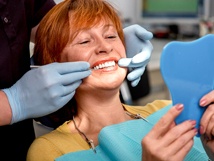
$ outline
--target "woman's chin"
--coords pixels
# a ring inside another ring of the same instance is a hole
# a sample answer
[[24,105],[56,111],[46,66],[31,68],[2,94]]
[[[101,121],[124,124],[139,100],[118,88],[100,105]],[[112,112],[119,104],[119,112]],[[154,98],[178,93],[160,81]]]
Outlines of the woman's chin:
[[99,92],[99,90],[106,90],[106,92],[110,92],[112,90],[119,90],[121,85],[122,85],[123,81],[121,78],[119,79],[100,79],[92,82],[82,81],[84,82],[80,85],[79,89],[86,90],[90,90],[91,92],[94,91]]
[[107,73],[100,73],[99,75],[95,74],[90,75],[89,77],[85,78],[80,86],[88,86],[88,88],[96,89],[106,89],[110,90],[111,89],[115,89],[120,88],[126,76],[126,72],[124,71],[120,72],[114,72],[106,74]]

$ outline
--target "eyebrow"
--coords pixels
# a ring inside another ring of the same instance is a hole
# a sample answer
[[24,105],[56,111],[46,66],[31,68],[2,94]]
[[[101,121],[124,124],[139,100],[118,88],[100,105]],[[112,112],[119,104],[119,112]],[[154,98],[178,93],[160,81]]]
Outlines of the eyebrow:
[[104,25],[105,28],[114,27],[114,25],[112,24],[108,24]]

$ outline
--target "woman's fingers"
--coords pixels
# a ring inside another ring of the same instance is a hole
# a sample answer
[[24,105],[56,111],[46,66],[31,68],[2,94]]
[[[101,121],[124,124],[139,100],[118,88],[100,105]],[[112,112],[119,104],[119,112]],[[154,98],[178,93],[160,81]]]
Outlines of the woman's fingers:
[[193,140],[194,136],[198,133],[196,127],[195,129],[196,121],[190,120],[185,121],[177,125],[175,125],[174,121],[176,117],[180,114],[183,109],[183,105],[181,104],[177,104],[170,109],[158,122],[153,128],[144,138],[142,141],[143,153],[143,157],[142,159],[150,161],[151,160],[157,160],[155,161],[164,160],[183,160],[191,148],[193,144]]
[[[180,124],[179,124],[173,128],[170,129],[169,132],[164,135],[163,138],[165,141],[163,142],[167,145],[176,143],[177,140],[179,140],[181,141],[180,144],[177,145],[175,149],[178,148],[178,149],[182,148],[183,144],[185,144],[185,140],[187,142],[188,139],[192,139],[197,133],[197,129],[195,128],[196,124],[196,121],[194,120],[188,120],[184,122]],[[183,137],[185,138],[182,138]]]
[[200,106],[203,106],[204,107],[214,102],[214,90],[212,90],[212,91],[205,95],[200,99]]
[[200,101],[200,106],[207,107],[201,119],[200,124],[200,132],[203,136],[203,133],[209,141],[210,140],[213,139],[214,133],[214,103],[213,105],[214,101],[214,90],[212,90],[212,91],[202,97]]
[[188,143],[187,141],[179,151],[178,149],[174,155],[172,155],[172,159],[170,159],[174,161],[178,160],[181,161],[179,160],[184,160],[185,157],[191,149],[194,143],[193,137],[192,139],[188,140]]
[[[171,129],[176,129],[175,131],[177,132],[173,133],[176,134],[180,133],[179,130],[184,131],[179,128],[185,128],[185,126],[188,126],[184,132],[181,132],[181,134],[178,138],[178,136],[174,136],[172,131],[170,131],[167,133],[169,137],[167,139],[167,135],[161,138],[153,139],[149,136],[149,134],[142,140],[143,154],[143,159],[149,161],[153,161],[153,160],[157,161],[168,160],[183,160],[187,154],[190,150],[193,144],[193,138],[196,134],[198,129],[192,128],[193,123],[190,121],[188,121],[184,123],[178,128],[176,130],[177,125]],[[167,143],[170,138],[174,138],[174,140],[169,144]]]
[[183,105],[182,104],[178,104],[174,106],[158,121],[158,122],[153,128],[151,132],[150,130],[150,136],[154,138],[157,138],[161,136],[165,135],[165,133],[169,131],[169,130],[172,126],[174,123],[175,118],[180,114],[183,109]]
[[207,124],[203,126],[202,124],[202,126],[206,128],[204,129],[205,131],[205,133],[209,140],[214,139],[213,137],[214,135],[214,114],[212,114],[209,118],[209,120]]

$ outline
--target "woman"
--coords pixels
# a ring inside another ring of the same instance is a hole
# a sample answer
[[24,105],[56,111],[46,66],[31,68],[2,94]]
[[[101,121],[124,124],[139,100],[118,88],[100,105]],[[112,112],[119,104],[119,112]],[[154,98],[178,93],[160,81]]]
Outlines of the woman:
[[[87,61],[90,65],[92,73],[87,77],[76,91],[74,100],[69,104],[71,116],[64,124],[52,132],[36,139],[29,149],[27,161],[50,160],[54,160],[68,153],[91,149],[96,153],[96,148],[99,144],[98,135],[103,128],[137,119],[145,117],[166,106],[170,105],[171,101],[156,101],[143,107],[134,107],[125,105],[121,103],[119,95],[119,89],[126,75],[127,69],[118,66],[118,60],[125,57],[124,39],[121,22],[116,12],[107,2],[100,0],[66,0],[53,8],[46,16],[40,24],[36,35],[35,52],[36,64],[46,64],[54,62]],[[138,160],[161,160],[165,159],[174,160],[183,160],[193,145],[193,139],[197,132],[195,128],[195,121],[191,120],[176,126],[174,122],[175,117],[182,111],[183,105],[176,105],[165,115],[142,141],[143,151],[143,157]],[[155,148],[151,149],[150,138],[156,139],[156,143],[151,146],[156,147],[163,146],[159,150],[158,156]],[[167,150],[167,156],[160,153]],[[170,144],[164,144],[170,139]]]

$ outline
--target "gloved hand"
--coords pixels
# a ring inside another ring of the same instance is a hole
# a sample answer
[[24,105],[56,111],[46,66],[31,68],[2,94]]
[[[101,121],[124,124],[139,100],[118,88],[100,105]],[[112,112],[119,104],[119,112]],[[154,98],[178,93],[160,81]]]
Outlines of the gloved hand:
[[153,49],[153,47],[150,41],[148,40],[152,39],[153,35],[153,34],[142,27],[138,25],[132,25],[128,27],[127,27],[123,30],[125,35],[126,51],[127,58],[123,58],[119,60],[118,65],[122,67],[129,67],[132,71],[128,74],[127,79],[130,81],[132,81],[131,84],[133,87],[137,85],[139,82],[144,72],[145,68],[149,61],[151,56],[151,53]]
[[83,78],[89,76],[91,72],[89,69],[90,65],[86,62],[69,62],[67,63],[54,63],[42,66],[36,69],[30,70],[19,80],[11,87],[3,90],[6,94],[8,98],[12,111],[12,119],[11,124],[29,118],[34,118],[43,116],[51,113],[56,111],[66,104],[70,99],[74,96],[76,88],[81,84]]

